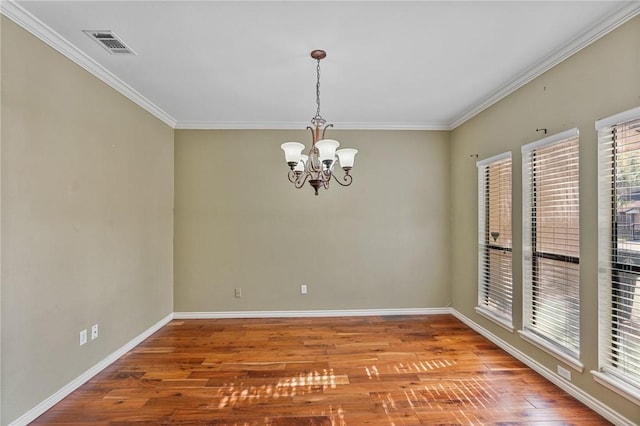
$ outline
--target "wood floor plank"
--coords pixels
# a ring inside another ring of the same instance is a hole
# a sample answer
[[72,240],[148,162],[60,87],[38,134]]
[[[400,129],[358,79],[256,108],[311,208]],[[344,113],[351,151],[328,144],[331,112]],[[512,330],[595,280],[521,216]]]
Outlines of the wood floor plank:
[[190,320],[174,320],[34,421],[33,425],[137,425],[313,426],[522,424],[537,425],[608,425],[607,421],[450,315],[427,316]]

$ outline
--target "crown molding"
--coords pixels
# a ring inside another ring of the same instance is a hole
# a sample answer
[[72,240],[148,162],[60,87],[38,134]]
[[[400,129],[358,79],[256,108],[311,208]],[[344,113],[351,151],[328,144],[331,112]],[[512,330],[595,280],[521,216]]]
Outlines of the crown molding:
[[353,130],[418,130],[441,131],[447,131],[451,130],[450,125],[447,123],[442,122],[420,123],[404,123],[400,122],[396,123],[368,123],[346,122],[344,123],[336,123],[335,125],[338,129]]
[[176,120],[94,60],[85,54],[67,40],[12,0],[0,0],[0,13],[6,16],[14,22],[98,78],[169,126],[175,128]]
[[634,17],[640,13],[640,1],[634,0],[627,2],[613,13],[603,18],[600,22],[571,40],[544,58],[540,62],[517,76],[508,83],[453,120],[448,127],[453,130],[484,110],[498,102],[571,56],[607,34]]
[[[304,129],[311,124],[308,122],[219,122],[197,121],[180,121],[175,124],[175,129],[190,130],[297,130]],[[452,130],[448,123],[383,123],[361,122],[333,122],[334,126],[333,130],[416,130],[445,131]]]
[[176,129],[189,130],[299,130],[304,129],[311,124],[308,122],[228,122],[206,121],[178,121],[175,126]]

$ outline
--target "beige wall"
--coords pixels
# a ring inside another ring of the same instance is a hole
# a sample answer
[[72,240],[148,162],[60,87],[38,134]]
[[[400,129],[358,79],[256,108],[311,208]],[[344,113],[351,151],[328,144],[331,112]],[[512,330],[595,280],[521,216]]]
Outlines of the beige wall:
[[597,301],[597,147],[594,121],[640,105],[640,18],[636,18],[580,52],[453,131],[451,137],[451,221],[456,225],[452,227],[451,278],[452,300],[454,308],[555,372],[559,362],[522,340],[517,333],[510,333],[477,315],[474,311],[477,291],[477,267],[460,267],[460,265],[477,265],[477,173],[473,153],[483,159],[510,150],[513,154],[514,307],[514,323],[518,330],[522,324],[522,246],[521,146],[544,137],[535,128],[548,128],[549,135],[578,126],[580,132],[580,173],[581,183],[580,202],[581,258],[582,360],[586,366],[583,374],[573,371],[573,383],[586,392],[603,401],[630,419],[640,423],[640,412],[636,406],[592,381],[590,370],[597,368],[597,332],[598,326]]
[[[299,140],[309,146],[311,133],[303,131],[198,131],[177,130],[175,141],[175,311],[318,310],[443,307],[449,303],[448,273],[449,235],[449,189],[447,181],[449,162],[448,132],[392,131],[329,131],[331,136],[360,151],[353,171],[354,181],[351,187],[343,188],[333,182],[330,189],[315,196],[309,186],[297,191],[287,180],[287,170],[280,144],[286,140]],[[309,294],[300,295],[300,284],[308,285]],[[234,298],[235,287],[242,288],[243,298]]]
[[[172,312],[172,274],[173,130],[4,17],[2,21],[1,211],[2,239],[1,275],[2,361],[2,424],[6,424],[29,410],[145,330]],[[100,338],[80,348],[79,332],[95,323],[100,325]]]

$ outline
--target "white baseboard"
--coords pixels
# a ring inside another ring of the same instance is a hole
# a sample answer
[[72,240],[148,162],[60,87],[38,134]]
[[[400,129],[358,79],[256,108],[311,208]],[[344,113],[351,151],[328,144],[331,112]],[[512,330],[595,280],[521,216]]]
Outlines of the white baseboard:
[[637,426],[636,423],[626,418],[597,399],[593,397],[571,383],[563,379],[546,367],[500,338],[482,327],[470,319],[454,309],[450,309],[450,313],[474,330],[485,337],[517,359],[578,400],[614,424],[620,426]]
[[69,383],[36,406],[9,424],[9,426],[22,426],[27,425],[52,407],[86,382],[138,345],[173,319],[173,312],[165,317],[97,364]]
[[420,315],[451,314],[450,308],[400,308],[398,309],[362,309],[340,310],[312,310],[290,311],[234,311],[212,312],[174,312],[174,319],[212,319],[235,318],[289,318],[312,317],[364,316],[382,316],[405,315]]

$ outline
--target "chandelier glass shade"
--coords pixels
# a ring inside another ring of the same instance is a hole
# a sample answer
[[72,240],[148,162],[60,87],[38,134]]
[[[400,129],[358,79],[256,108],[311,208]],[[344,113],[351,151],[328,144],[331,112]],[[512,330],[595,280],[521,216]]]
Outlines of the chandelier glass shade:
[[[302,188],[307,180],[317,195],[320,188],[328,189],[331,177],[342,186],[349,186],[352,182],[350,171],[354,164],[355,156],[358,151],[350,148],[336,149],[341,145],[338,141],[325,138],[326,130],[334,124],[327,124],[320,114],[320,60],[326,57],[326,52],[322,50],[315,50],[311,52],[311,57],[317,61],[317,73],[316,96],[317,110],[316,114],[311,120],[312,126],[306,126],[312,132],[312,144],[308,152],[304,155],[305,146],[299,142],[285,142],[281,146],[285,154],[285,160],[290,168],[288,179],[297,189]],[[343,176],[339,178],[334,174],[334,170],[338,162],[344,172]]]

